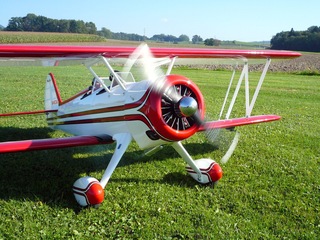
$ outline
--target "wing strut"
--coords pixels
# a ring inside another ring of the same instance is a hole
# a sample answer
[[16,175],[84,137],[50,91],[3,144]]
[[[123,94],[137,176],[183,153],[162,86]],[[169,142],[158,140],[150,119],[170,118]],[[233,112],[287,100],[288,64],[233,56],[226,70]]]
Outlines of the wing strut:
[[247,113],[247,116],[250,116],[255,103],[257,98],[262,85],[268,70],[269,66],[271,62],[271,58],[268,58],[264,68],[261,75],[257,86],[252,99]]
[[[239,92],[240,88],[244,79],[245,83],[245,110],[246,108],[245,115],[246,117],[250,117],[254,106],[266,75],[268,69],[271,62],[271,58],[267,58],[267,60],[255,90],[254,94],[250,102],[249,85],[249,70],[248,63],[247,59],[244,59],[244,63],[242,71],[237,84],[229,106],[225,117],[227,119],[229,119]],[[236,69],[235,65],[230,81],[220,113],[219,118],[220,120],[221,118],[223,113],[225,109],[226,102],[229,97],[230,90],[234,79]]]
[[[232,85],[235,75],[237,66],[237,64],[233,67],[233,71],[229,84],[226,94],[222,107],[220,112],[219,119],[220,120],[222,116],[226,103],[228,99],[228,98]],[[230,117],[226,117],[227,119]]]

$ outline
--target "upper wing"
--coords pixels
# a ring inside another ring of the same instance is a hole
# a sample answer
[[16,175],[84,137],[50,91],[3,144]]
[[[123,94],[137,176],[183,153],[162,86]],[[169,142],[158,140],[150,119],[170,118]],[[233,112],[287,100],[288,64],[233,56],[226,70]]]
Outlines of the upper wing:
[[0,153],[21,152],[26,151],[43,150],[48,149],[63,148],[81,146],[93,145],[104,144],[110,144],[114,142],[111,136],[104,135],[102,136],[78,136],[61,138],[45,139],[28,140],[5,142],[0,143]]
[[239,118],[230,119],[222,120],[208,122],[207,121],[205,125],[200,127],[199,131],[204,131],[210,129],[227,128],[231,128],[245,125],[254,124],[273,121],[280,120],[281,117],[276,115],[258,115],[260,116],[255,116]]
[[[58,46],[36,45],[0,45],[0,57],[5,58],[15,58],[19,57],[26,58],[85,58],[101,56],[108,57],[129,57],[131,53],[135,50],[135,47],[107,46]],[[195,58],[237,58],[241,57],[250,58],[294,58],[302,55],[299,53],[290,51],[268,50],[250,50],[228,49],[191,48],[150,48],[155,57],[164,57]]]

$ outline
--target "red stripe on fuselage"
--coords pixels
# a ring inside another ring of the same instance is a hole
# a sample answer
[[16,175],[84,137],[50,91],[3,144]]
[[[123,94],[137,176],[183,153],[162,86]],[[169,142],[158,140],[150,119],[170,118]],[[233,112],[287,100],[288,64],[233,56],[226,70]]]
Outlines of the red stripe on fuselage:
[[30,111],[22,112],[6,113],[0,114],[0,117],[8,117],[12,116],[25,115],[30,115],[37,114],[50,113],[57,112],[57,110],[39,110],[35,111]]
[[[114,112],[118,112],[135,108],[139,107],[139,106],[145,102],[150,93],[150,90],[148,90],[138,101],[128,104],[117,106],[103,108],[97,109],[88,110],[80,112],[75,112],[73,113],[60,115],[52,118],[48,118],[47,120],[55,120],[64,118],[75,117],[91,115],[96,114],[107,113]],[[137,110],[139,111],[142,107],[141,108]]]
[[146,102],[152,90],[147,90],[145,94],[137,101],[132,103],[119,106],[97,109],[79,112],[57,116],[47,120],[56,120],[70,117],[89,116],[89,115],[105,113],[110,113],[115,112],[113,113],[121,112],[132,109],[137,108],[137,114],[126,114],[128,115],[123,114],[119,116],[102,117],[94,118],[89,118],[73,120],[61,121],[56,121],[48,124],[52,126],[57,125],[71,125],[82,124],[105,123],[110,122],[133,121],[139,121],[144,123],[148,128],[153,130],[157,132],[158,134],[163,140],[169,141],[171,140],[160,135],[157,131],[153,126],[153,125],[148,117],[148,110],[145,106],[145,102]]
[[101,123],[108,122],[131,121],[141,121],[145,123],[150,129],[153,129],[152,125],[150,121],[145,113],[144,104],[150,94],[151,90],[147,90],[145,94],[137,101],[132,103],[123,105],[91,110],[66,114],[58,116],[52,118],[48,118],[49,122],[50,121],[67,118],[77,117],[82,116],[87,116],[95,114],[108,113],[113,113],[121,112],[132,109],[137,108],[137,112],[139,112],[142,114],[134,114],[115,116],[110,117],[90,118],[74,120],[60,121],[56,121],[48,124],[51,125],[63,125],[80,124],[84,124]]

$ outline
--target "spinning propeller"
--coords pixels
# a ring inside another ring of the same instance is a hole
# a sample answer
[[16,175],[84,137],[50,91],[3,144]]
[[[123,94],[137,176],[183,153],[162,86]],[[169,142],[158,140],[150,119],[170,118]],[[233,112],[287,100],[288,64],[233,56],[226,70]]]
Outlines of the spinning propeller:
[[174,85],[169,85],[167,79],[167,75],[162,71],[160,67],[163,63],[161,60],[157,60],[152,54],[149,48],[146,44],[142,44],[134,51],[128,59],[124,67],[124,72],[129,72],[133,66],[137,61],[141,63],[143,72],[143,78],[150,80],[153,91],[162,94],[162,102],[163,100],[162,109],[164,112],[163,116],[165,120],[169,120],[176,121],[180,118],[186,118],[199,126],[205,124],[199,112],[199,108],[195,93],[187,86],[182,84]]
[[[161,95],[161,105],[162,117],[166,124],[178,131],[182,131],[194,126],[206,128],[206,121],[204,119],[204,111],[199,104],[200,100],[196,90],[187,84],[173,84],[169,81],[172,76],[164,73],[160,67],[161,65],[171,62],[167,59],[163,59],[155,58],[146,44],[141,44],[130,56],[124,66],[123,72],[131,72],[133,67],[137,66],[142,76],[138,77],[142,79],[149,79],[152,90]],[[217,129],[207,128],[205,134],[210,143],[217,143],[217,139],[222,137],[221,129]],[[225,156],[221,161],[225,164],[229,158]],[[232,143],[228,151],[228,153],[232,145]]]

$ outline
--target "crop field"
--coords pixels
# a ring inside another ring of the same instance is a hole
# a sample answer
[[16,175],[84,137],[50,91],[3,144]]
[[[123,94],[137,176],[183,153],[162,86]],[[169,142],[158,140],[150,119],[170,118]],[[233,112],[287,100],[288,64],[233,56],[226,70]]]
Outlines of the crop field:
[[31,43],[56,43],[75,42],[79,43],[84,42],[104,42],[106,38],[103,38],[97,35],[89,34],[62,33],[38,32],[12,32],[0,31],[0,44],[8,44]]
[[[89,175],[100,179],[112,155],[114,145],[63,149],[0,155],[0,239],[318,239],[320,235],[320,147],[320,75],[306,75],[270,72],[267,76],[252,114],[276,114],[283,117],[280,121],[237,128],[241,135],[238,146],[227,164],[221,165],[225,174],[216,187],[200,185],[187,175],[184,162],[170,146],[150,157],[146,157],[136,144],[132,143],[111,178],[105,190],[105,200],[99,209],[79,207],[73,197],[71,189],[73,182],[82,176]],[[89,72],[82,66],[41,67],[37,66],[25,66],[21,67],[0,67],[0,113],[43,109],[43,99],[46,74],[52,71],[56,76],[63,100],[88,86],[92,78]],[[176,68],[173,72],[189,77],[198,85],[205,98],[208,118],[217,119],[231,73],[225,70],[215,71],[202,69]],[[64,133],[48,129],[43,115],[35,116],[9,117],[0,118],[0,141],[57,137],[64,137]],[[182,142],[195,159],[210,157],[219,162],[224,153],[223,149],[208,143],[202,133]],[[253,87],[259,74],[252,71],[250,78]],[[238,116],[245,112],[240,103],[235,110]]]
[[[81,45],[89,43],[96,45],[114,45],[137,46],[142,42],[136,41],[132,41],[111,39],[107,39],[98,35],[90,34],[65,33],[45,32],[24,32],[4,31],[0,31],[0,44],[19,44],[23,43],[36,44],[45,44],[47,43],[60,45],[63,44]],[[244,42],[222,41],[220,48],[240,48],[263,49],[269,47],[269,44],[260,43],[254,42]],[[148,40],[148,44],[151,46],[164,47],[195,47],[200,48],[209,47],[204,45],[204,43],[194,44],[190,42],[181,42],[177,43],[169,42],[159,42]]]

